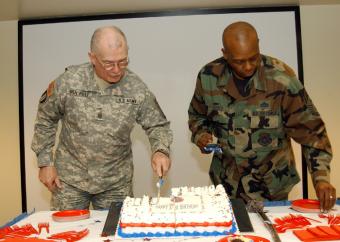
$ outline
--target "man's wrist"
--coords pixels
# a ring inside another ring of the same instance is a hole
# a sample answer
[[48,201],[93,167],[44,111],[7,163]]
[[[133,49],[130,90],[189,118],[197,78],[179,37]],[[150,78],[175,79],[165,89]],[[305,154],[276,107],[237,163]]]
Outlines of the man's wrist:
[[54,163],[52,162],[48,162],[44,163],[39,163],[38,166],[40,168],[49,167],[54,166]]
[[319,182],[325,182],[330,183],[330,176],[329,172],[326,172],[322,175],[312,175],[312,181],[315,188],[316,186]]
[[40,152],[37,156],[37,163],[39,168],[49,166],[54,166],[54,162],[53,157],[51,153],[52,152],[47,152],[44,151]]
[[168,150],[162,149],[157,149],[155,152],[155,153],[158,152],[162,153],[168,157],[170,157],[170,152]]

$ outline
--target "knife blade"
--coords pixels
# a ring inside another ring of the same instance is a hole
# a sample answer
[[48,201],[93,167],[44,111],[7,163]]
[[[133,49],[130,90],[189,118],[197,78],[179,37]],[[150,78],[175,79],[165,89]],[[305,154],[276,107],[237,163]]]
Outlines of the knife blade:
[[242,198],[247,204],[247,208],[249,212],[254,212],[258,214],[261,218],[265,225],[269,231],[272,237],[274,242],[281,242],[281,240],[273,224],[269,218],[268,218],[263,209],[263,203],[259,201],[257,201],[251,198],[247,195],[243,193],[239,194]]
[[159,203],[161,188],[164,182],[163,178],[164,177],[160,176],[158,182],[156,184],[158,192],[156,193],[158,193],[157,196],[157,204]]
[[263,210],[262,211],[258,211],[257,214],[260,215],[260,216],[265,224],[270,233],[272,237],[274,242],[281,242],[281,239],[280,239],[276,230],[273,225],[273,224],[269,218],[267,216]]

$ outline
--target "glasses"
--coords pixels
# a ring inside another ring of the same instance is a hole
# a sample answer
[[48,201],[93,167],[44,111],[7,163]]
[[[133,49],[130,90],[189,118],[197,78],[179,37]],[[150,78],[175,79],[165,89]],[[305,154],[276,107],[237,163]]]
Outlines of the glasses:
[[129,61],[128,57],[125,58],[119,61],[114,62],[106,61],[102,61],[96,56],[95,56],[97,60],[101,65],[104,69],[108,71],[113,69],[117,66],[119,69],[123,69],[127,67],[129,63]]

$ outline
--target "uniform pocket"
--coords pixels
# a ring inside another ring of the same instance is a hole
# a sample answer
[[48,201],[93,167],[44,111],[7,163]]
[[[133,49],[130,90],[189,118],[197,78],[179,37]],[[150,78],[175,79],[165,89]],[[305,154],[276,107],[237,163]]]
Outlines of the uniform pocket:
[[280,129],[281,131],[280,119],[278,115],[270,115],[266,116],[251,116],[250,128],[251,130],[251,136],[252,148],[257,151],[266,151],[275,150],[279,148]]
[[275,198],[276,197],[280,197],[280,194],[288,194],[294,185],[298,183],[300,180],[299,175],[295,167],[294,166],[290,166],[289,164],[284,162],[284,163],[279,166],[275,166],[268,172],[263,176],[263,180],[266,185],[268,188],[270,195]]

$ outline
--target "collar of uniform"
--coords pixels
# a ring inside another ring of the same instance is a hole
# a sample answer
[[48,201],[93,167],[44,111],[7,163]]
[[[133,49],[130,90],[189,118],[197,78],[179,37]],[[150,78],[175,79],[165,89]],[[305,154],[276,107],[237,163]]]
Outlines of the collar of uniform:
[[266,56],[262,55],[261,56],[261,61],[259,66],[253,78],[252,78],[254,86],[256,90],[265,91],[267,90],[266,81],[265,72],[265,68]]
[[232,75],[229,69],[229,67],[224,57],[222,57],[213,62],[217,62],[217,63],[216,67],[213,67],[213,73],[218,76],[217,85],[217,86],[222,87],[226,86],[231,78],[232,78]]
[[[267,89],[266,86],[266,79],[264,73],[264,69],[265,56],[261,55],[261,60],[260,64],[253,77],[249,80],[251,86],[252,85],[257,90],[264,91]],[[220,70],[224,70],[223,72],[219,73],[218,77],[217,86],[222,87],[226,87],[224,91],[229,91],[229,87],[232,83],[232,79],[233,79],[231,70],[224,58],[223,59],[223,65],[221,62],[222,67],[220,67]]]
[[127,77],[129,71],[127,68],[124,74],[124,75],[120,81],[116,83],[109,83],[98,76],[94,70],[93,73],[94,79],[96,83],[100,89],[101,91],[105,91],[105,90],[114,88],[120,85],[121,85],[121,83],[125,82],[125,80]]
[[88,66],[89,74],[88,78],[89,78],[87,86],[88,91],[99,92],[100,92],[101,89],[100,89],[98,84],[97,83],[95,76],[95,71],[93,66],[92,63],[88,63],[89,67]]
[[104,91],[105,90],[115,84],[111,84],[107,82],[98,76],[94,70],[94,79],[97,85],[99,86],[100,90]]

